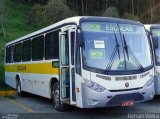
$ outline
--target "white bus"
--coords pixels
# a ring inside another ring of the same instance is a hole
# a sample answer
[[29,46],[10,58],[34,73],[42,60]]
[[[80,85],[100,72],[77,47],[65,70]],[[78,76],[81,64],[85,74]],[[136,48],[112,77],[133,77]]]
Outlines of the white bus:
[[147,36],[143,25],[136,21],[127,20],[115,18],[97,17],[89,17],[83,16],[81,17],[75,17],[69,18],[30,34],[15,40],[6,44],[5,67],[5,82],[10,86],[17,89],[18,94],[22,94],[22,92],[27,92],[31,93],[52,99],[55,109],[59,111],[65,111],[68,105],[73,105],[82,108],[90,108],[114,106],[129,106],[139,102],[150,100],[154,97],[155,90],[154,89],[154,67],[152,58],[152,54],[150,42]]
[[153,45],[154,56],[155,64],[155,93],[156,95],[160,95],[160,24],[146,24],[145,27],[148,31],[149,33],[150,38],[152,39]]

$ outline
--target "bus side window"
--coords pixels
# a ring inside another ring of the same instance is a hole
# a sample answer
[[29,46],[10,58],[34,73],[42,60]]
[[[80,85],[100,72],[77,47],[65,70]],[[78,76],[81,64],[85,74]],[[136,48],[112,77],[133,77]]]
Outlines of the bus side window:
[[22,61],[30,61],[31,59],[31,40],[28,40],[23,42],[22,55]]
[[50,33],[47,33],[45,36],[45,59],[49,59],[58,58],[59,54],[59,34],[58,30],[56,31],[54,31]]
[[5,61],[7,63],[9,63],[9,58],[10,56],[9,51],[9,47],[6,47],[6,48]]
[[21,57],[22,51],[21,53],[22,50],[21,43],[19,43],[15,45],[14,54],[14,62],[21,62]]
[[13,63],[14,61],[14,46],[11,46],[9,49],[9,63]]
[[62,34],[60,37],[61,37],[61,42],[60,40],[61,44],[61,51],[59,52],[61,52],[60,56],[61,54],[61,60],[62,58],[61,63],[63,65],[68,65],[69,63],[69,45],[68,34],[64,34],[66,35]]
[[35,38],[32,40],[32,60],[34,61],[39,60],[43,60],[44,54],[44,36],[40,36]]
[[76,74],[77,72],[80,76],[81,74],[81,66],[80,53],[80,47],[76,47]]

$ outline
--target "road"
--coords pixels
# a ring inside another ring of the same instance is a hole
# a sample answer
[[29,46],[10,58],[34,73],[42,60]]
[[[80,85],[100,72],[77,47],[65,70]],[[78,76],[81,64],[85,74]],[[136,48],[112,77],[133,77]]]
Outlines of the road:
[[142,117],[149,118],[146,116],[151,116],[149,117],[153,119],[160,118],[160,96],[156,96],[153,100],[146,102],[140,103],[130,107],[111,107],[107,108],[87,109],[81,109],[73,107],[69,111],[65,112],[57,112],[52,106],[52,101],[48,99],[38,96],[30,94],[26,94],[26,95],[22,97],[16,96],[18,95],[6,97],[0,97],[0,118],[5,119],[7,118],[5,117],[15,117],[12,119],[26,118],[26,119],[30,118],[41,119],[47,119],[51,118],[60,119],[101,119],[105,118],[112,119],[116,118],[127,119],[125,118],[136,119]]

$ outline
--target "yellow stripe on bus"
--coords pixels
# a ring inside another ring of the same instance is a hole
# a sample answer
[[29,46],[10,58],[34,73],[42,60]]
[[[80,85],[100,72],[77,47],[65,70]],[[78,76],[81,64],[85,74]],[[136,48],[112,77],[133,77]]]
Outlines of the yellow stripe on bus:
[[54,68],[52,67],[52,63],[36,63],[34,64],[9,64],[5,65],[5,71],[8,72],[14,72],[27,73],[31,73],[46,74],[58,74],[59,72],[59,68]]

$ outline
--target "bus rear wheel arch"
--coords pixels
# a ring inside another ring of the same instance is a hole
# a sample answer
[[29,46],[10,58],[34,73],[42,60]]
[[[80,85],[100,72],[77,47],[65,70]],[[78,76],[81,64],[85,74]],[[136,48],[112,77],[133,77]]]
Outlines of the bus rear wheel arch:
[[19,96],[23,96],[24,92],[22,91],[20,78],[17,74],[16,79],[16,87],[17,95]]

